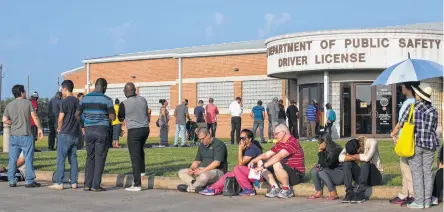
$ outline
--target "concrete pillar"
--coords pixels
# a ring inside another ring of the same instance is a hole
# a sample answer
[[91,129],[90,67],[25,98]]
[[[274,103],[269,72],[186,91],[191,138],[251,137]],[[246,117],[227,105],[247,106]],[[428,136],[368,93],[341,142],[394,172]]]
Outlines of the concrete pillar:
[[[324,71],[324,101],[323,105],[320,105],[321,108],[322,106],[325,110],[325,104],[329,102],[330,102],[329,95],[330,86],[329,85],[329,73],[328,71]],[[324,114],[324,120],[327,120],[326,114],[327,115],[325,111]]]
[[4,124],[3,127],[3,152],[9,152],[9,147],[10,131],[10,125],[6,124]]

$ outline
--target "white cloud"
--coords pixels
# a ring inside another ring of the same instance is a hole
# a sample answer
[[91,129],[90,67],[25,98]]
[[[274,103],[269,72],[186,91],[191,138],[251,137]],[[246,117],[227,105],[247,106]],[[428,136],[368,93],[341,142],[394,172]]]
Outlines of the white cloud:
[[51,36],[48,41],[49,44],[52,45],[57,45],[58,44],[60,39],[59,38],[58,36]]
[[223,23],[224,19],[224,18],[223,14],[219,13],[220,12],[216,12],[212,15],[214,15],[215,23],[217,25],[219,25]]
[[206,27],[205,30],[205,35],[207,39],[211,38],[214,34],[214,29],[218,26],[222,24],[223,24],[225,18],[223,14],[219,12],[215,12],[213,13],[212,24]]
[[132,21],[127,21],[121,25],[114,27],[109,30],[114,41],[114,50],[117,52],[121,52],[124,50],[126,43],[126,34],[127,36],[129,29],[130,31]]
[[274,30],[287,23],[290,21],[291,21],[291,15],[288,13],[284,12],[279,15],[281,16],[276,16],[275,14],[269,13],[265,14],[264,17],[264,27],[258,29],[258,37],[261,38],[265,37],[267,35]]

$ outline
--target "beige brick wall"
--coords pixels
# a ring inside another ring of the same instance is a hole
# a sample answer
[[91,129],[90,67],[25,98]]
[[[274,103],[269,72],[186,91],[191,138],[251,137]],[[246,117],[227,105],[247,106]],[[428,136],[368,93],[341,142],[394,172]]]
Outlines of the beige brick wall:
[[75,90],[76,89],[84,89],[86,84],[87,84],[86,79],[86,69],[82,69],[84,70],[77,72],[64,76],[64,80],[69,80],[73,81]]

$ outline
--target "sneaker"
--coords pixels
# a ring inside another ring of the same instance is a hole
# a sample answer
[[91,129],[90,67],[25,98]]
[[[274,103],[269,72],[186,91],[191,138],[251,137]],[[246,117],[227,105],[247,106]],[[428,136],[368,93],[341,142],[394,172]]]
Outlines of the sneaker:
[[414,209],[424,209],[424,205],[420,205],[414,202],[411,203],[407,205],[407,208]]
[[181,184],[177,186],[177,190],[181,192],[188,192],[188,185],[184,184]]
[[431,204],[429,203],[425,203],[424,205],[424,209],[428,209],[431,208]]
[[176,144],[172,147],[178,147],[180,146]]
[[135,192],[140,191],[142,191],[142,188],[140,187],[135,186],[131,186],[131,187],[124,189],[127,191]]
[[35,148],[34,151],[35,152],[41,152],[41,150]]
[[13,188],[18,186],[17,185],[16,183],[15,183],[13,184],[9,184],[9,187]]
[[199,192],[198,193],[205,196],[215,196],[215,190],[209,187],[207,187],[207,188]]
[[180,146],[182,147],[190,147],[186,144],[182,145]]
[[255,196],[256,194],[255,190],[253,188],[252,190],[248,189],[244,189],[243,191],[238,194],[241,196]]
[[354,192],[350,191],[351,192],[347,192],[343,200],[342,199],[342,203],[351,203],[351,199],[352,200],[354,196]]
[[101,192],[106,191],[106,189],[102,187],[98,187],[100,188],[92,189],[91,190],[91,191],[96,192]]
[[63,184],[58,184],[56,183],[48,187],[49,189],[58,190],[63,190],[64,188]]
[[147,176],[146,175],[146,173],[141,173],[141,177]]
[[287,199],[295,196],[292,190],[293,189],[289,189],[283,190],[283,189],[279,192],[278,197],[279,198]]
[[27,184],[24,186],[27,188],[32,188],[41,187],[41,184],[34,181],[33,183]]
[[194,192],[197,193],[201,192],[202,191],[207,187],[204,186],[198,186],[194,188]]
[[392,204],[397,204],[401,205],[403,203],[407,201],[407,198],[403,199],[398,198],[400,197],[396,197],[392,199],[388,202]]
[[77,189],[78,188],[78,184],[71,184],[71,188],[73,189]]
[[433,206],[439,205],[439,201],[438,198],[434,197],[432,197],[431,200],[431,205],[435,205]]
[[413,203],[414,202],[414,198],[412,196],[411,198],[407,198],[407,199],[403,204],[402,202],[401,207],[407,207],[407,205]]
[[279,187],[275,187],[273,186],[270,190],[265,196],[270,198],[274,198],[278,197],[279,192],[280,194],[281,189]]
[[364,192],[356,192],[351,201],[351,203],[362,203],[366,201],[364,194]]

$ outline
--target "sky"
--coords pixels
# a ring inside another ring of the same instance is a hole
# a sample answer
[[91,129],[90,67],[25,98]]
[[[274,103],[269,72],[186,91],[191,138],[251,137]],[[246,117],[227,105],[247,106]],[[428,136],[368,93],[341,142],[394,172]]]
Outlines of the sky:
[[178,0],[160,1],[138,0],[81,0],[71,1],[49,0],[0,0],[0,62],[3,66],[2,98],[11,97],[11,87],[15,84],[27,84],[27,76],[29,75],[31,92],[38,91],[41,97],[52,97],[58,89],[57,80],[61,73],[83,65],[81,61],[85,59],[127,53],[232,42],[262,39],[286,33],[334,29],[367,28],[430,22],[443,22],[443,0],[374,0],[370,1],[340,0],[333,1],[329,0],[276,0],[272,1],[266,0]]

